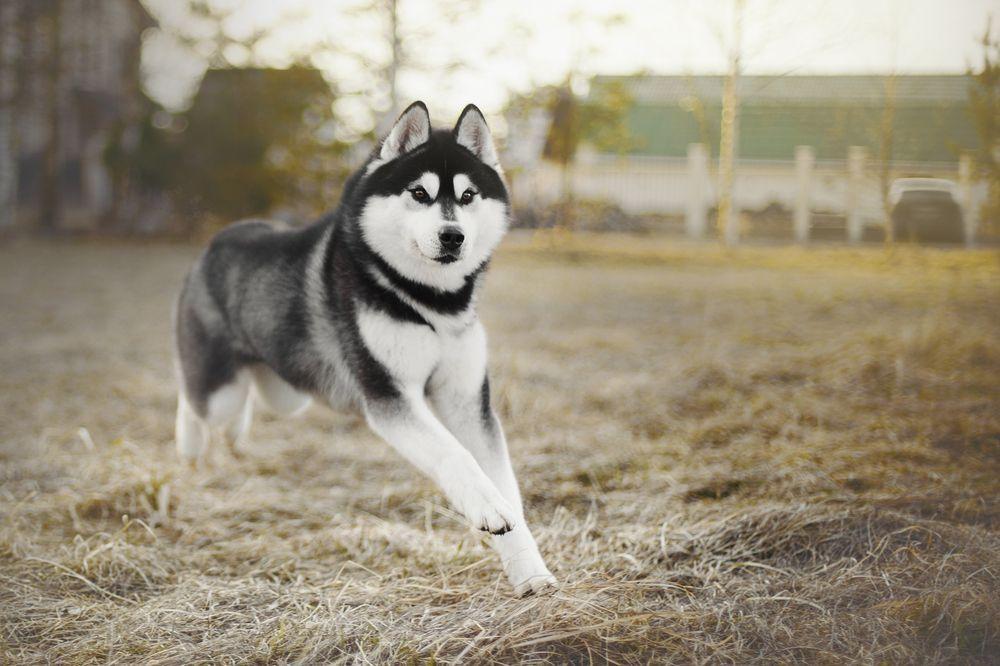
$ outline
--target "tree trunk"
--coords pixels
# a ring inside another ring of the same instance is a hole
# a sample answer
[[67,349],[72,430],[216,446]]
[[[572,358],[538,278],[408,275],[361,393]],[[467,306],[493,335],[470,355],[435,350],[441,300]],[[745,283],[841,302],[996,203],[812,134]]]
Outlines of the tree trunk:
[[390,116],[394,119],[401,111],[398,96],[398,74],[403,57],[399,23],[398,0],[389,0],[390,35],[391,41],[391,60],[388,75],[390,98]]
[[16,111],[18,85],[16,64],[20,53],[19,16],[21,5],[20,0],[4,0],[0,5],[0,231],[11,228],[16,224],[19,172],[19,152],[17,144]]
[[42,231],[53,232],[58,228],[60,213],[60,189],[59,178],[60,156],[60,100],[62,67],[61,48],[61,24],[62,0],[53,0],[48,18],[48,62],[44,73],[46,84],[46,107],[48,134],[44,151],[41,177],[39,225]]
[[[126,157],[125,164],[131,164],[139,148],[142,118],[140,68],[130,64],[139,62],[141,55],[141,41],[137,38],[129,43],[127,52],[123,55],[126,66],[123,71],[123,97],[118,139],[121,149]],[[104,210],[98,224],[104,231],[132,232],[136,230],[135,210],[137,202],[136,197],[141,195],[134,183],[129,168],[115,168],[111,175],[111,197],[110,206]],[[139,11],[135,6],[129,6],[133,34],[140,35],[142,28]]]
[[734,0],[733,19],[733,44],[730,59],[730,71],[724,82],[722,116],[720,138],[720,193],[717,217],[717,223],[722,239],[726,245],[736,245],[739,239],[738,207],[735,198],[735,173],[738,148],[739,108],[738,85],[739,86],[743,0]]
[[888,195],[891,184],[891,164],[893,157],[894,130],[896,107],[896,95],[897,79],[896,74],[892,73],[885,80],[885,103],[880,123],[879,142],[879,181],[885,234],[884,238],[887,245],[892,245],[895,240],[895,231],[893,227],[891,213],[892,205]]
[[561,190],[557,224],[559,228],[569,231],[575,230],[575,210],[574,169],[575,165],[573,157],[565,161],[561,166],[560,175]]

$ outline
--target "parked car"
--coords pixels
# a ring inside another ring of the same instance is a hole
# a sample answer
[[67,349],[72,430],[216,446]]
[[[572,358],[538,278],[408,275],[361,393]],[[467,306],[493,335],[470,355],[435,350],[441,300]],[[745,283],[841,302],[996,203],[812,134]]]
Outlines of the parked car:
[[950,180],[930,178],[902,178],[894,181],[890,188],[889,198],[892,209],[892,221],[895,238],[902,241],[949,243],[963,242],[964,232],[962,211],[958,201],[956,184]]

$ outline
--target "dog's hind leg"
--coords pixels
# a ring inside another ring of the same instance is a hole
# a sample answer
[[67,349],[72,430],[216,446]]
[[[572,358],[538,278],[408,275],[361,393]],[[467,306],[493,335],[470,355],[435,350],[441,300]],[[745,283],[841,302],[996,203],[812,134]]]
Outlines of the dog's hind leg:
[[219,429],[224,442],[234,458],[242,457],[239,447],[245,442],[252,421],[253,407],[253,399],[250,393],[250,378],[247,370],[240,370],[231,382],[218,388],[207,397],[206,421],[210,427]]
[[223,427],[222,434],[228,449],[233,457],[238,459],[242,457],[242,446],[246,443],[252,421],[254,402],[253,394],[248,392],[244,400],[243,406],[237,416],[233,418]]
[[256,364],[251,369],[253,380],[254,394],[260,397],[263,403],[270,411],[283,416],[295,416],[303,412],[311,403],[311,396],[296,389],[280,377],[270,368],[262,364]]
[[175,310],[175,320],[177,372],[181,386],[177,425],[177,446],[182,458],[192,463],[203,457],[210,440],[210,429],[219,431],[232,452],[246,435],[252,416],[252,406],[249,396],[250,374],[233,343],[226,321],[208,292],[204,277],[197,270],[189,276]]
[[204,453],[210,438],[210,432],[207,424],[194,410],[188,402],[183,390],[178,392],[178,403],[175,430],[176,447],[180,458],[193,467]]
[[238,446],[245,441],[252,419],[252,398],[249,392],[250,379],[247,371],[238,371],[231,381],[215,389],[199,402],[195,403],[188,397],[185,388],[179,391],[175,436],[178,454],[186,462],[192,466],[204,458],[211,442],[213,431],[220,435],[234,457],[240,458]]

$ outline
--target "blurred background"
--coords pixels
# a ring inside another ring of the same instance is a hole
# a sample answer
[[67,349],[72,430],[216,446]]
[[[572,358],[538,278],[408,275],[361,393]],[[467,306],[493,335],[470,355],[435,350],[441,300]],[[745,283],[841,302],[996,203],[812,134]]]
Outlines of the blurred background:
[[516,210],[515,226],[719,238],[730,244],[757,240],[786,241],[988,243],[997,238],[1000,196],[1000,26],[990,26],[991,0],[884,0],[805,4],[788,0],[634,0],[619,3],[438,0],[2,0],[0,13],[0,233],[192,235],[244,216],[266,215],[304,223],[336,205],[344,177],[360,164],[399,109],[418,97],[427,102],[438,125],[447,126],[468,101],[485,109],[503,150]]

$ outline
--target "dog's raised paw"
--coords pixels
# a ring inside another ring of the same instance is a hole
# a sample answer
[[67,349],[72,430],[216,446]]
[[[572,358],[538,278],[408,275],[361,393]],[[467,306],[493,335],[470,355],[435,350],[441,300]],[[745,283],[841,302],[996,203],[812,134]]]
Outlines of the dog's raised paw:
[[489,498],[483,493],[476,493],[473,500],[463,503],[463,513],[474,528],[496,535],[506,534],[516,527],[516,522],[513,517],[515,515],[513,510],[505,500],[497,494],[497,497]]
[[514,528],[510,524],[505,522],[504,525],[498,528],[494,529],[484,526],[479,527],[480,531],[485,531],[497,536],[505,534],[511,531]]
[[515,523],[513,519],[509,517],[512,513],[500,508],[489,507],[482,511],[475,517],[471,517],[474,526],[480,530],[495,535],[500,535],[508,533],[515,527]]

